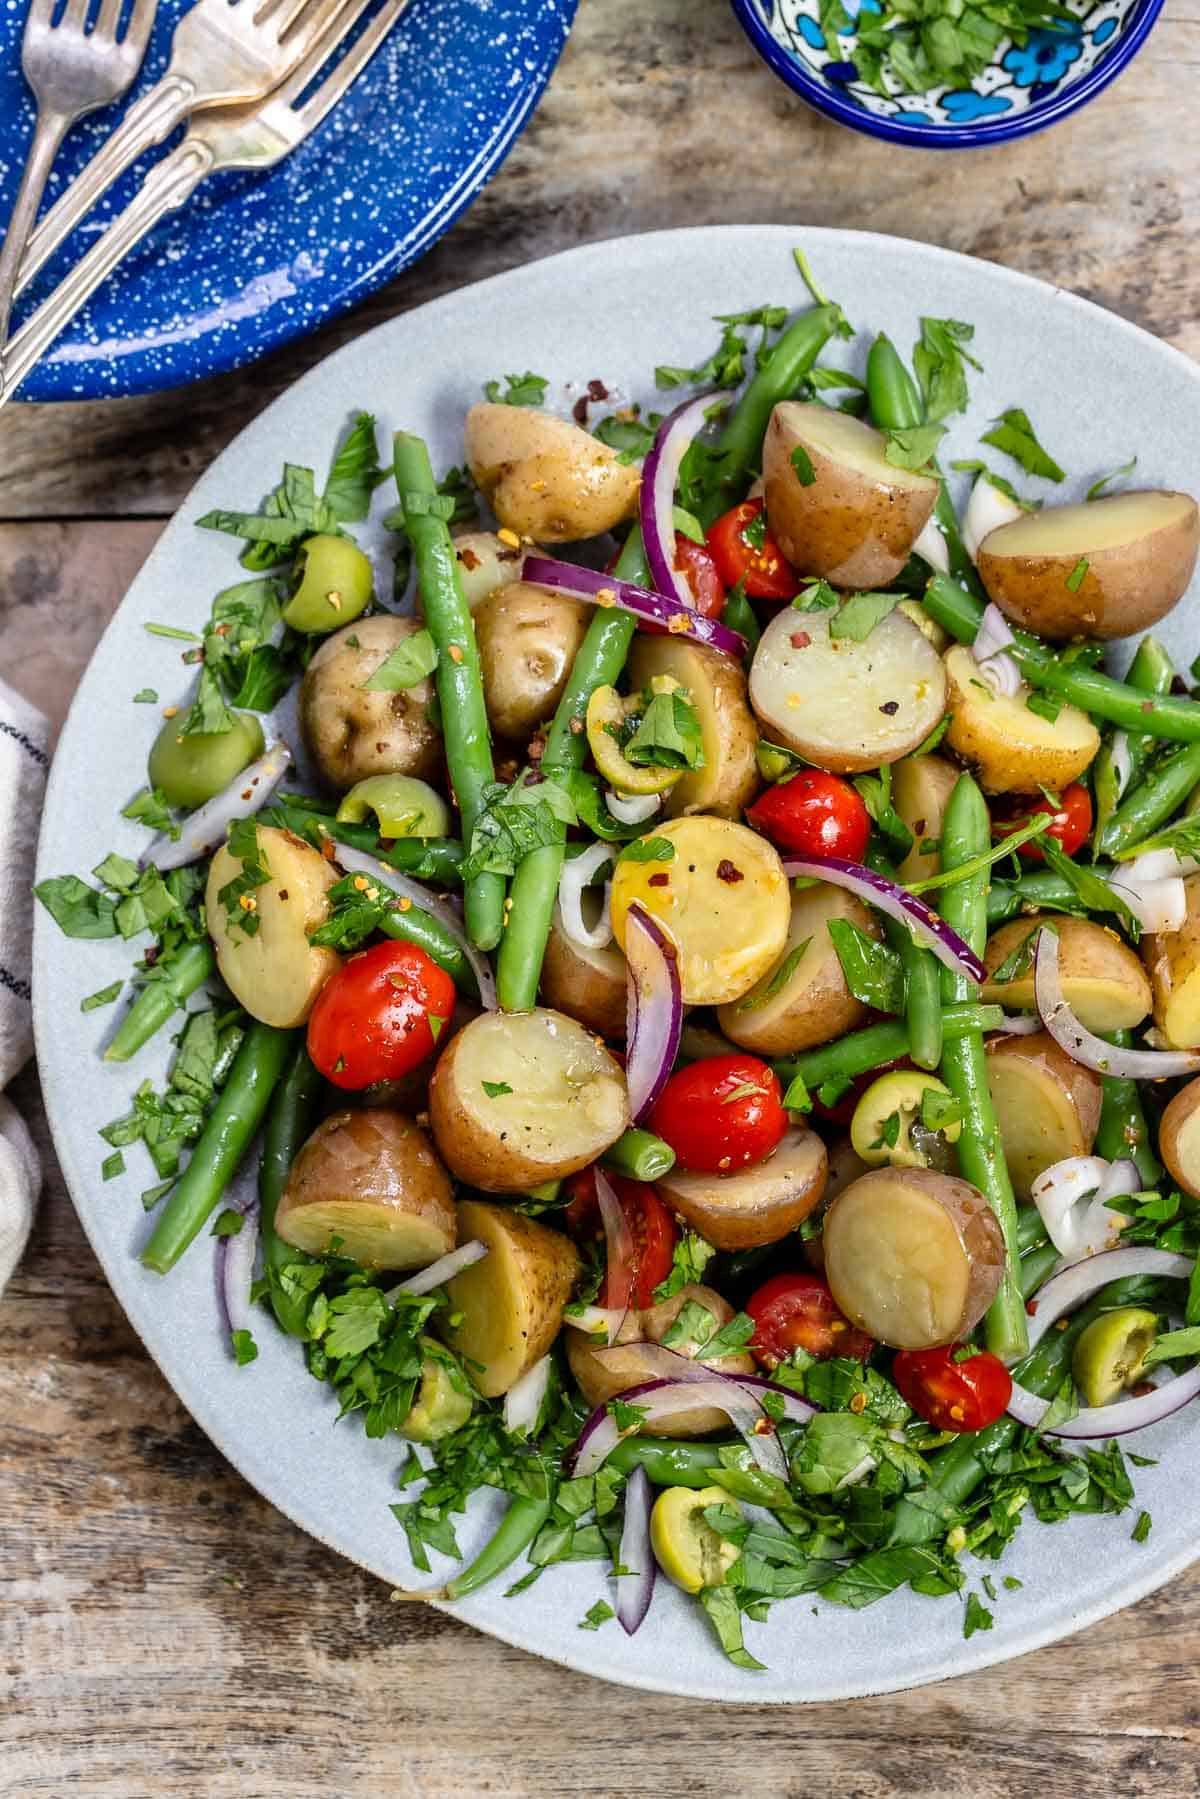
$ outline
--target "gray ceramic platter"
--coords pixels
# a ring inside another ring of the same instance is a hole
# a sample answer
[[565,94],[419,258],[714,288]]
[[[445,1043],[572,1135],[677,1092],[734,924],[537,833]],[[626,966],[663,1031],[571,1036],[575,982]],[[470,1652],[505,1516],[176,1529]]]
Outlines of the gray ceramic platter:
[[[971,413],[954,422],[947,455],[972,456],[985,423],[1007,406],[1025,406],[1050,453],[1071,473],[1061,496],[1079,498],[1091,482],[1138,452],[1138,481],[1200,492],[1200,371],[1177,353],[1081,299],[992,265],[902,240],[835,230],[739,226],[655,234],[586,247],[481,283],[391,321],[332,355],[265,411],[211,467],[167,529],[102,640],[75,699],[51,772],[37,876],[90,870],[112,848],[136,856],[145,839],[118,811],[141,785],[158,712],[131,699],[146,684],[177,701],[188,687],[177,644],[145,633],[148,620],[200,627],[215,592],[238,577],[233,541],[193,528],[210,506],[254,508],[286,458],[323,468],[351,412],[366,406],[385,433],[403,425],[428,437],[437,466],[461,461],[461,419],[488,377],[529,368],[549,376],[558,394],[598,376],[615,392],[654,403],[653,366],[701,362],[716,342],[710,317],[769,302],[804,305],[790,250],[802,240],[823,286],[843,302],[861,337],[852,349],[835,345],[824,360],[851,367],[877,329],[908,351],[923,313],[971,321],[984,374],[973,377]],[[1000,1568],[1024,1582],[995,1605],[995,1628],[963,1641],[961,1601],[899,1594],[866,1613],[793,1600],[747,1634],[767,1672],[741,1672],[723,1660],[698,1609],[661,1581],[647,1622],[632,1641],[612,1622],[592,1634],[578,1624],[609,1584],[597,1564],[557,1566],[522,1596],[506,1601],[500,1583],[457,1608],[476,1627],[561,1663],[630,1685],[716,1700],[788,1702],[845,1698],[913,1686],[1002,1661],[1087,1626],[1177,1575],[1195,1557],[1194,1494],[1200,1482],[1200,1414],[1192,1408],[1136,1441],[1158,1464],[1137,1471],[1137,1501],[1154,1515],[1148,1542],[1131,1542],[1132,1514],[1025,1527]],[[98,1059],[110,1022],[104,1011],[80,1014],[80,999],[127,971],[127,947],[68,941],[39,909],[35,941],[37,1045],[49,1114],[66,1178],[88,1235],[125,1310],[186,1407],[244,1477],[302,1528],[394,1585],[420,1585],[389,1509],[400,1445],[368,1441],[353,1422],[334,1427],[333,1397],[306,1374],[294,1346],[262,1320],[258,1362],[240,1371],[227,1357],[218,1327],[210,1239],[202,1239],[167,1280],[145,1272],[135,1258],[148,1229],[137,1195],[154,1177],[131,1149],[129,1174],[102,1185],[100,1126],[124,1111],[137,1080],[163,1078],[169,1045],[158,1040],[123,1070]],[[1161,632],[1185,666],[1197,651],[1197,586]],[[484,1540],[500,1504],[491,1494],[478,1496],[459,1532],[468,1553]]]

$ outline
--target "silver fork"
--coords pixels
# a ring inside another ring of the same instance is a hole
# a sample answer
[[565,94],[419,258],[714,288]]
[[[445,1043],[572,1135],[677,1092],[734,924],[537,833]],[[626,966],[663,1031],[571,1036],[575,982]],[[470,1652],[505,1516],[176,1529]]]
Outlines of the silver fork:
[[335,24],[329,27],[292,75],[259,106],[195,116],[182,143],[149,171],[137,195],[11,340],[9,354],[12,381],[0,398],[0,406],[100,284],[164,216],[180,207],[211,172],[270,168],[282,160],[319,126],[333,106],[342,98],[404,10],[409,0],[385,0],[364,32],[317,89],[298,103],[332,52],[372,4],[374,0],[348,0]]
[[293,71],[344,9],[349,0],[198,0],[175,28],[170,65],[159,81],[131,107],[122,122],[37,226],[22,260],[15,292],[21,291],[108,189],[141,155],[168,136],[189,114],[203,108],[258,102]]
[[[37,123],[18,193],[0,252],[0,356],[6,335],[21,257],[34,222],[54,159],[70,126],[86,114],[117,99],[128,90],[142,64],[156,12],[157,0],[136,0],[124,34],[118,37],[123,0],[102,0],[90,33],[86,29],[91,0],[69,0],[57,25],[53,21],[58,0],[33,0],[23,35],[22,70],[37,102]],[[3,382],[3,366],[0,360],[0,388]]]

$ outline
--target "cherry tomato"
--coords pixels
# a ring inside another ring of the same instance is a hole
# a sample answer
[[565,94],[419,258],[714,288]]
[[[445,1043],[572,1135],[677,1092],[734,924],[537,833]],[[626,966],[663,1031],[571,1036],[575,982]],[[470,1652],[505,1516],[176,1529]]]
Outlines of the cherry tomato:
[[849,781],[816,769],[803,770],[766,790],[747,811],[748,822],[766,836],[779,850],[809,857],[837,857],[860,863],[866,853],[871,827],[870,816],[862,797]]
[[762,498],[742,502],[716,520],[706,533],[706,543],[720,577],[729,588],[744,581],[744,590],[749,598],[780,600],[791,599],[800,587],[794,572],[766,527]]
[[[652,1306],[654,1289],[668,1277],[679,1232],[674,1219],[652,1186],[614,1175],[609,1176],[633,1240],[633,1280],[629,1303],[640,1310]],[[585,1240],[604,1234],[596,1190],[594,1166],[570,1176],[565,1184],[572,1196],[563,1214],[570,1234]],[[613,1303],[607,1275],[596,1301],[601,1307]]]
[[[1066,855],[1073,857],[1089,838],[1093,823],[1093,809],[1088,789],[1079,783],[1072,783],[1062,792],[1059,810],[1052,814],[1052,822],[1045,835],[1055,838]],[[1004,837],[1039,815],[1051,812],[1049,802],[1038,804],[1029,799],[1024,809],[1009,811],[993,819],[993,837]],[[1038,838],[1019,846],[1018,855],[1030,861],[1045,861]]]
[[432,1054],[455,1005],[455,988],[450,976],[417,946],[403,942],[384,942],[350,957],[322,988],[309,1018],[307,1036],[308,1055],[324,1077],[339,1088],[357,1090],[405,1075]]
[[788,1123],[779,1080],[765,1062],[748,1055],[736,1053],[706,1058],[677,1071],[669,1078],[648,1120],[648,1126],[671,1146],[681,1169],[727,1174],[763,1160],[778,1146]]
[[975,1432],[995,1422],[1006,1410],[1012,1391],[1012,1379],[1002,1360],[989,1352],[969,1353],[959,1362],[954,1357],[964,1352],[951,1345],[916,1351],[899,1351],[894,1359],[892,1373],[896,1387],[913,1410],[940,1431]]
[[693,605],[702,615],[711,619],[719,618],[725,603],[726,594],[725,587],[713,558],[706,546],[698,543],[683,533],[676,532],[674,566],[685,575],[693,596]]
[[869,1335],[850,1324],[839,1309],[826,1282],[815,1273],[781,1273],[764,1282],[745,1303],[744,1309],[755,1322],[755,1334],[748,1345],[761,1366],[771,1370],[798,1348],[819,1359],[838,1357],[865,1359],[875,1346]]

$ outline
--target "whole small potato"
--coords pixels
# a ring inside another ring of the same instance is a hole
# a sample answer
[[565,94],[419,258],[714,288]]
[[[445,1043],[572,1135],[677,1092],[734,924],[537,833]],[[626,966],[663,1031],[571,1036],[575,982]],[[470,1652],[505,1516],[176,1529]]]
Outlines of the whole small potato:
[[[1152,1010],[1151,984],[1136,953],[1112,930],[1091,921],[1063,915],[1034,915],[1011,920],[992,934],[985,949],[984,962],[990,976],[981,993],[985,1001],[1023,1012],[1036,1010],[1031,940],[1044,924],[1053,926],[1058,933],[1060,974],[1065,999],[1086,1027],[1100,1033],[1138,1026]],[[1000,983],[990,977],[1019,949],[1026,951],[1021,960],[1029,963],[1015,979]]]
[[477,606],[474,617],[487,713],[496,736],[519,743],[525,741],[555,712],[593,610],[581,603],[520,581],[499,588]]
[[309,1137],[294,1162],[277,1209],[275,1229],[285,1242],[314,1255],[327,1254],[333,1238],[341,1238],[341,1253],[365,1266],[403,1270],[425,1267],[453,1249],[457,1240],[457,1221],[450,1182],[428,1138],[412,1118],[377,1108],[339,1111],[326,1118]]
[[465,427],[466,454],[472,477],[504,528],[547,544],[585,540],[611,530],[634,511],[641,479],[637,469],[620,461],[617,453],[584,430],[564,419],[526,407],[481,402],[468,411]]
[[[572,1017],[601,1037],[620,1040],[625,1036],[627,1016],[627,974],[625,958],[614,943],[596,950],[571,941],[563,930],[560,909],[556,906],[541,973],[540,994],[546,1004]],[[585,921],[590,929],[596,924],[602,902],[598,889],[584,891],[583,901]]]
[[467,605],[473,611],[481,602],[500,589],[521,580],[525,556],[531,551],[526,547],[506,543],[494,532],[472,530],[452,533],[452,539],[460,580]]
[[[224,844],[212,858],[206,887],[205,906],[207,926],[215,948],[219,972],[236,1000],[257,1020],[282,1029],[304,1024],[322,986],[341,965],[335,949],[311,945],[308,934],[329,918],[328,890],[339,878],[338,872],[317,850],[290,832],[259,824],[255,835],[259,862],[268,880],[228,904],[220,895],[243,872],[244,863]],[[258,928],[248,933],[241,921],[252,914]]]
[[[671,1298],[639,1312],[630,1310],[612,1347],[599,1346],[583,1331],[570,1327],[563,1333],[568,1363],[586,1402],[593,1407],[604,1404],[649,1378],[638,1358],[638,1344],[661,1342],[685,1304],[693,1303],[709,1311],[718,1330],[734,1317],[734,1309],[718,1292],[700,1284],[688,1284]],[[715,1408],[687,1404],[681,1392],[679,1408],[644,1425],[643,1435],[676,1438],[701,1436],[728,1426],[727,1414]],[[754,1360],[746,1351],[717,1358],[706,1366],[726,1375],[755,1374]],[[682,1353],[692,1353],[687,1346],[679,1345]]]
[[761,786],[756,763],[757,725],[748,703],[746,678],[740,666],[725,654],[668,635],[656,636],[642,633],[636,636],[628,665],[633,687],[647,689],[656,676],[670,676],[686,691],[699,719],[704,757],[703,767],[685,774],[666,792],[666,816],[703,812],[739,819]]
[[324,781],[341,792],[367,777],[380,774],[404,774],[427,778],[436,773],[441,762],[441,737],[428,715],[435,688],[430,677],[398,691],[372,691],[363,685],[402,642],[422,628],[416,619],[381,613],[358,621],[326,639],[313,657],[302,681],[299,705],[301,726],[306,745]]
[[944,658],[948,686],[947,709],[952,717],[946,740],[955,753],[974,766],[986,793],[1036,793],[1045,787],[1058,792],[1078,778],[1093,760],[1100,747],[1099,732],[1084,711],[1064,703],[1053,721],[1029,710],[1026,702],[1031,691],[1024,685],[1011,697],[995,694],[980,680],[978,665],[967,648],[960,646],[951,649]]
[[685,1223],[717,1248],[732,1251],[779,1241],[800,1225],[821,1202],[827,1174],[827,1156],[822,1140],[803,1125],[790,1128],[772,1154],[754,1166],[725,1174],[692,1173],[674,1167],[656,1183],[662,1197]]
[[1102,1083],[1096,1074],[1073,1061],[1045,1031],[1026,1036],[1009,1036],[992,1040],[987,1047],[987,1077],[1014,1192],[1020,1200],[1029,1200],[1036,1177],[1060,1160],[1090,1154],[1101,1115]]

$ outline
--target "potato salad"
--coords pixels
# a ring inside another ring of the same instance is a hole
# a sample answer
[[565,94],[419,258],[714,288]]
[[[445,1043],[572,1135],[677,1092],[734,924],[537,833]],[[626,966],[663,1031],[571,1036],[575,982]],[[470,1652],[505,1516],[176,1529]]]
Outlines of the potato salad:
[[[68,936],[129,940],[133,975],[81,1003],[116,1008],[105,1057],[132,1070],[130,1109],[103,1130],[102,1178],[145,1189],[144,1269],[167,1284],[181,1256],[216,1256],[221,1333],[254,1407],[263,1333],[284,1332],[347,1431],[394,1441],[414,1597],[453,1601],[497,1580],[517,1600],[554,1563],[594,1561],[607,1579],[580,1626],[638,1631],[662,1577],[695,1598],[724,1654],[753,1670],[753,1627],[787,1598],[861,1608],[903,1587],[957,1601],[969,1636],[1006,1600],[991,1567],[1024,1519],[1121,1511],[1145,1541],[1124,1449],[1200,1395],[1200,699],[1152,632],[1190,586],[1200,537],[1196,499],[1134,484],[1132,463],[1069,505],[1054,496],[1067,479],[1016,395],[990,393],[969,321],[923,317],[908,360],[885,335],[857,336],[796,254],[809,301],[721,318],[718,348],[696,367],[656,370],[674,410],[616,400],[593,369],[492,379],[462,420],[462,466],[435,469],[422,439],[359,414],[324,479],[294,464],[255,511],[211,511],[195,523],[231,541],[231,577],[203,621],[188,613],[149,626],[168,701],[142,689],[148,779],[124,810],[146,830],[144,854],[42,881],[37,896]],[[460,1557],[455,1522],[481,1486],[508,1496],[503,1521],[477,1556]],[[943,441],[977,382],[995,421],[970,461],[949,461]],[[387,564],[356,539],[384,487]],[[165,1086],[136,1077],[139,1054],[171,1037]],[[1129,639],[1120,680],[1104,669],[1111,639]]]

